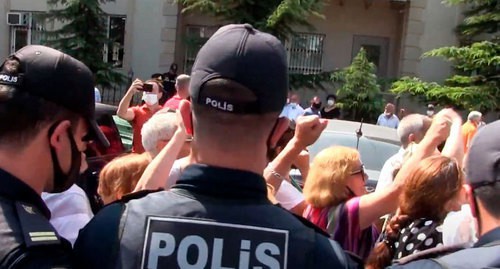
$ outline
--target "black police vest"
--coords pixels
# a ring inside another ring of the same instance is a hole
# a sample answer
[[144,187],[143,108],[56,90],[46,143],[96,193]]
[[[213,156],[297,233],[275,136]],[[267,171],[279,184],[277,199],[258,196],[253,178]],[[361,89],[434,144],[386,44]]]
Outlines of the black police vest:
[[433,260],[439,264],[443,268],[461,268],[465,269],[484,268],[500,268],[500,240],[483,246],[482,247],[472,248],[465,249]]
[[[38,268],[44,268],[52,264],[65,268],[70,265],[70,261],[71,247],[68,242],[58,236],[58,234],[48,220],[32,205],[18,201],[13,201],[0,196],[0,268],[15,268],[19,265],[34,264],[38,264]],[[51,257],[55,257],[53,261],[50,261]]]
[[230,200],[216,199],[212,197],[191,194],[184,190],[176,189],[169,191],[150,194],[144,198],[128,202],[120,222],[120,254],[117,268],[217,268],[224,269],[235,268],[322,268],[316,266],[322,262],[314,259],[315,244],[318,235],[313,229],[307,228],[291,214],[270,204],[255,203]]

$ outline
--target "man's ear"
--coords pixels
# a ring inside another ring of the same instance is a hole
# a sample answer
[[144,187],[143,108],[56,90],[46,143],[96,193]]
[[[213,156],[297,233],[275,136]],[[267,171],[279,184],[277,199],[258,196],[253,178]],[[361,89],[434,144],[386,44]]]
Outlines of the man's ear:
[[413,142],[417,142],[416,139],[415,135],[414,133],[410,133],[408,137],[408,141],[409,143]]
[[289,127],[290,121],[287,117],[282,117],[277,120],[277,121],[274,128],[273,128],[269,141],[269,145],[267,145],[271,148],[274,148],[279,140],[288,129]]
[[467,199],[470,205],[471,210],[473,215],[473,217],[478,218],[478,213],[477,211],[478,207],[475,199],[474,198],[473,190],[471,186],[467,184],[463,184],[463,188],[464,188]]
[[63,144],[61,138],[65,136],[67,136],[67,131],[71,126],[71,124],[69,120],[65,120],[58,123],[58,124],[51,127],[51,134],[49,131],[49,141],[51,146],[57,149],[61,148]]
[[193,125],[191,107],[191,102],[186,100],[182,100],[179,105],[179,111],[181,115],[182,119],[183,122],[186,129],[187,134],[193,136]]

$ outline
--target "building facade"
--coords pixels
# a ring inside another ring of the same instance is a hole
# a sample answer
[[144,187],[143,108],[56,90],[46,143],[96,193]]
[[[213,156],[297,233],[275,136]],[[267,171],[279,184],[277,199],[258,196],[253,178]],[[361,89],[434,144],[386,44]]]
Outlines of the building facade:
[[[418,76],[425,80],[440,82],[451,73],[450,65],[440,59],[421,59],[422,53],[431,49],[458,43],[453,30],[461,19],[461,8],[446,6],[435,0],[329,0],[323,12],[325,19],[312,18],[311,23],[314,27],[314,31],[307,29],[297,29],[298,35],[286,42],[290,72],[315,73],[347,67],[362,46],[367,51],[369,59],[376,64],[378,76],[389,79],[405,76]],[[103,48],[103,59],[113,62],[117,68],[130,77],[147,78],[154,73],[167,71],[171,63],[178,63],[180,71],[189,73],[197,52],[203,41],[207,39],[224,23],[208,16],[193,13],[185,14],[181,12],[181,8],[171,0],[116,0],[103,6],[103,10],[108,14],[108,35],[118,41],[114,46]],[[26,44],[38,44],[43,38],[43,31],[52,27],[39,20],[37,15],[48,10],[47,1],[17,0],[4,0],[0,5],[0,57],[4,57]],[[12,13],[22,13],[22,22],[16,25],[6,23]],[[315,94],[323,95],[323,92],[305,91],[303,95],[304,100]],[[404,102],[401,106],[413,106]]]

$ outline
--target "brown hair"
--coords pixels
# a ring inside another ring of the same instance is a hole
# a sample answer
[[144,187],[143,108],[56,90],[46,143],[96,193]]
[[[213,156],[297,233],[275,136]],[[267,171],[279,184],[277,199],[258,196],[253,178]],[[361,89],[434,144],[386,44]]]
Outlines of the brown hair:
[[438,222],[442,222],[448,213],[446,208],[448,203],[458,196],[464,182],[463,175],[456,161],[448,157],[439,155],[430,157],[423,160],[416,166],[411,175],[406,181],[399,199],[399,213],[391,219],[385,230],[385,240],[377,244],[371,254],[367,261],[367,268],[384,268],[390,264],[394,255],[394,244],[399,238],[400,229],[402,229],[412,221],[421,218],[425,218]]
[[150,162],[150,157],[146,154],[137,154],[133,153],[131,154],[127,154],[114,159],[105,166],[101,171],[99,177],[99,183],[98,192],[103,200],[111,201],[122,198],[122,196],[132,192],[143,173]]
[[356,167],[360,156],[358,151],[349,147],[335,146],[326,149],[320,152],[314,159],[307,177],[303,192],[307,203],[316,208],[321,208],[339,204],[347,199],[349,195],[346,186],[346,180],[350,177],[351,173]]
[[152,79],[147,80],[143,83],[153,83],[157,85],[158,85],[160,91],[161,93],[164,89],[163,82],[161,80],[156,78],[152,78]]

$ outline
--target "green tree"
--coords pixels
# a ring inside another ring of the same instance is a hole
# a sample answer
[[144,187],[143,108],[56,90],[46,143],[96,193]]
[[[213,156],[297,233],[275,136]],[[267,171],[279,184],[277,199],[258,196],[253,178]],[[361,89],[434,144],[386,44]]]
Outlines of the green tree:
[[416,78],[404,77],[392,85],[392,92],[399,94],[409,93],[414,96],[422,97],[427,101],[431,101],[446,105],[451,105],[463,109],[488,111],[500,109],[500,92],[499,88],[500,58],[499,30],[500,20],[500,5],[498,0],[448,0],[448,4],[467,4],[468,10],[464,13],[465,19],[457,28],[457,34],[463,46],[444,47],[426,52],[422,57],[441,57],[451,62],[455,70],[455,74],[440,84],[433,82],[426,82]]
[[298,25],[312,27],[309,21],[311,16],[322,17],[321,12],[323,8],[323,0],[267,0],[263,1],[249,0],[175,0],[184,6],[183,12],[198,11],[204,14],[207,14],[227,22],[234,23],[249,23],[258,29],[272,34],[280,38],[286,38],[294,33],[291,27]]
[[114,0],[47,0],[51,9],[46,18],[62,26],[52,31],[47,31],[45,43],[70,55],[86,64],[96,77],[96,83],[105,87],[110,87],[116,84],[120,84],[125,81],[125,77],[120,73],[115,71],[111,63],[104,62],[103,57],[103,48],[106,43],[110,48],[113,40],[108,39],[106,35],[107,30],[105,21],[106,15],[99,5]]
[[333,74],[332,81],[340,81],[342,85],[337,92],[338,100],[338,105],[348,119],[359,121],[362,119],[366,122],[375,122],[379,113],[383,110],[383,99],[381,93],[380,85],[377,83],[376,68],[374,64],[368,61],[365,50],[362,48],[353,60],[352,64],[341,71]]

